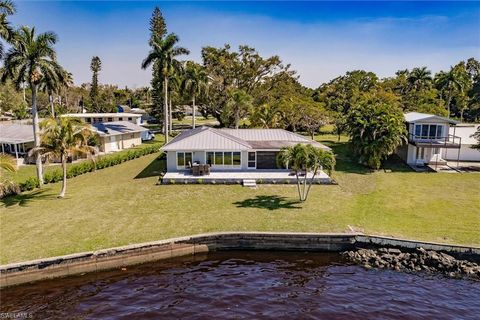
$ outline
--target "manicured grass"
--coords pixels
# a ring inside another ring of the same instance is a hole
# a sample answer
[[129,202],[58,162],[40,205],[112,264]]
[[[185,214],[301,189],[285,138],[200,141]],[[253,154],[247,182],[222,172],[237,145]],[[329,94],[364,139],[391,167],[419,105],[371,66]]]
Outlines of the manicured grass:
[[[16,173],[10,175],[12,180],[19,183],[24,181],[31,177],[36,177],[36,169],[34,164],[30,164],[28,165],[22,165]],[[165,138],[161,135],[156,135],[152,141],[144,141],[141,145],[131,148],[120,151],[114,154],[120,154],[128,152],[130,150],[143,148],[152,144],[163,144]],[[49,163],[44,165],[44,173],[57,169],[61,169],[61,165],[57,163]],[[67,164],[67,167],[71,165]],[[82,160],[78,160],[81,162]]]
[[388,166],[390,170],[370,173],[348,156],[348,148],[344,138],[339,143],[336,136],[324,134],[315,138],[331,146],[338,156],[337,171],[332,175],[340,185],[313,186],[309,199],[304,203],[298,203],[295,186],[277,185],[261,185],[255,190],[236,185],[227,186],[211,185],[155,185],[163,164],[154,154],[68,180],[67,199],[55,199],[61,184],[46,185],[43,189],[4,199],[0,205],[0,260],[1,264],[71,253],[213,231],[285,231],[308,232],[346,232],[351,227],[367,233],[425,240],[480,246],[480,175],[476,173],[457,174],[437,173],[415,173],[393,160]]

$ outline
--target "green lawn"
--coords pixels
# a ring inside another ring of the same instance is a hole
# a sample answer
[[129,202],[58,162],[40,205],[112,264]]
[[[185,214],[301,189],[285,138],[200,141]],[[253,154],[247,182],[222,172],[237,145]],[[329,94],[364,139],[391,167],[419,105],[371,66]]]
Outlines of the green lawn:
[[337,171],[333,175],[340,185],[313,186],[307,203],[298,203],[295,186],[279,185],[262,185],[255,190],[236,185],[229,186],[207,185],[156,185],[158,173],[163,163],[151,155],[68,180],[67,199],[55,199],[61,184],[48,185],[41,190],[3,199],[0,205],[0,264],[84,251],[212,231],[275,231],[346,232],[349,226],[367,233],[442,242],[480,246],[480,174],[415,173],[394,161],[387,164],[389,170],[371,173],[359,166],[348,157],[348,149],[343,137],[340,143],[335,136],[324,134],[316,138],[332,147],[338,155]]
[[[13,175],[11,175],[12,179],[17,182],[22,182],[31,177],[36,177],[36,172],[35,165],[31,164],[32,165],[24,165],[20,166],[19,170]],[[140,145],[135,147],[123,150],[115,153],[116,154],[126,153],[130,150],[135,149],[139,149],[143,148],[152,144],[162,144],[164,141],[164,137],[160,135],[156,135],[154,140],[144,142]],[[61,165],[57,163],[50,163],[44,165],[44,173],[57,169],[61,169]],[[68,166],[71,164],[67,164],[67,168]],[[78,161],[83,161],[82,159]]]

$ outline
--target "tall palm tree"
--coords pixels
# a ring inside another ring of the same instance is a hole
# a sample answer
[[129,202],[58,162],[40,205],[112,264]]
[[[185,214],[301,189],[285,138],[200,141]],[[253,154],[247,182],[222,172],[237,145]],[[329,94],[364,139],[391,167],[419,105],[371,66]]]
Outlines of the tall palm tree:
[[173,129],[173,113],[172,96],[178,96],[181,89],[182,80],[183,68],[181,64],[175,64],[175,69],[171,71],[173,72],[169,77],[169,104],[168,108],[169,120],[169,127],[170,133]]
[[420,67],[422,68],[414,68],[408,75],[407,80],[410,86],[416,90],[418,90],[429,86],[432,82],[432,80],[431,71],[429,70],[425,67]]
[[447,72],[441,71],[436,75],[435,79],[435,83],[437,87],[447,99],[446,103],[448,112],[448,117],[450,117],[451,103],[453,97],[456,91],[461,93],[463,90],[463,84],[458,74],[454,68],[451,68],[451,70]]
[[32,149],[32,153],[40,154],[49,159],[60,159],[62,166],[63,177],[62,188],[58,198],[65,197],[67,178],[67,159],[72,156],[78,154],[95,154],[95,148],[88,145],[88,141],[94,134],[89,125],[76,118],[61,117],[59,118],[49,118],[41,122],[42,135],[40,146]]
[[[4,82],[8,79],[12,79],[18,89],[24,81],[28,82],[31,92],[33,122],[34,142],[35,147],[40,147],[39,120],[37,106],[37,93],[39,85],[46,79],[55,79],[60,77],[64,69],[58,64],[53,46],[57,41],[57,36],[51,32],[42,33],[37,35],[34,28],[23,26],[18,31],[12,46],[6,54],[4,62],[4,69],[0,80]],[[43,172],[41,155],[36,155],[36,166],[37,176],[41,186],[43,183]]]
[[[280,167],[287,167],[295,172],[297,181],[297,188],[300,200],[300,201],[304,201],[307,199],[310,189],[319,170],[326,169],[329,175],[335,164],[335,157],[331,152],[316,148],[311,145],[299,144],[294,145],[294,146],[282,148],[277,157],[277,162]],[[308,179],[309,172],[312,176]]]
[[[13,2],[9,0],[1,0],[0,3],[0,39],[2,39],[9,42],[13,40],[15,34],[13,29],[10,25],[9,21],[7,20],[7,16],[14,14],[17,11]],[[3,52],[4,50],[2,41],[0,43],[0,60],[3,56]]]
[[196,128],[196,98],[199,96],[208,92],[208,76],[206,72],[202,66],[197,64],[192,61],[188,61],[186,64],[185,69],[184,79],[182,83],[182,91],[186,92],[191,97],[192,101],[192,128]]
[[189,54],[189,50],[182,47],[176,46],[179,40],[178,36],[172,33],[163,38],[154,35],[150,42],[151,49],[147,57],[143,61],[141,67],[145,69],[154,64],[158,66],[157,70],[163,78],[164,100],[164,126],[165,142],[169,142],[168,131],[168,125],[169,121],[168,106],[169,102],[168,97],[168,85],[169,77],[172,73],[172,69],[179,63],[176,59],[177,56],[185,54]]
[[44,77],[39,86],[39,90],[46,92],[49,96],[49,100],[51,111],[51,116],[55,118],[54,97],[54,93],[59,94],[62,88],[69,87],[72,83],[72,75],[68,72],[62,68],[61,72],[59,72],[54,78]]

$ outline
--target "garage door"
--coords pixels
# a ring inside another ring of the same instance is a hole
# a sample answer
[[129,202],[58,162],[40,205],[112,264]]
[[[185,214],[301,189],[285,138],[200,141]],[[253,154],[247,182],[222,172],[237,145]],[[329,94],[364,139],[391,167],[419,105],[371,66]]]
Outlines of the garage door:
[[277,169],[276,159],[278,152],[257,151],[257,169]]

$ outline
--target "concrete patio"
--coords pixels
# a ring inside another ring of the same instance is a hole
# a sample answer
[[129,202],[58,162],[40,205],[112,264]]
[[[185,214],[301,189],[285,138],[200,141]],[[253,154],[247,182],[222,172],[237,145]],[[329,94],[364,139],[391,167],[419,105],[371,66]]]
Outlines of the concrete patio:
[[[196,184],[242,184],[244,180],[254,180],[259,184],[291,184],[297,182],[295,175],[288,170],[257,170],[253,171],[219,171],[211,172],[210,175],[196,176],[187,171],[173,172],[167,172],[163,177],[162,184],[189,183]],[[327,174],[321,171],[314,177],[314,183],[319,184],[331,184],[334,182]],[[308,173],[308,177],[311,178],[312,173]]]

